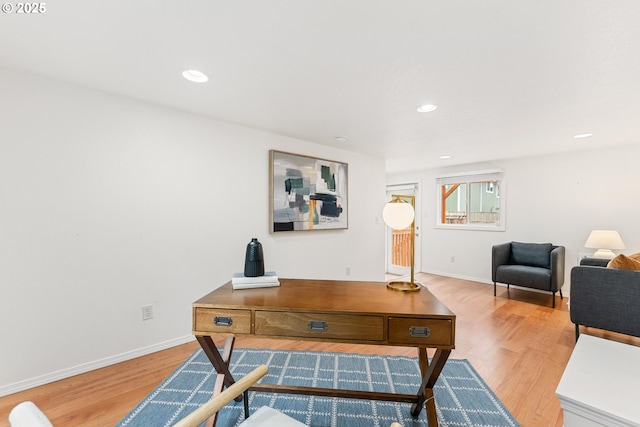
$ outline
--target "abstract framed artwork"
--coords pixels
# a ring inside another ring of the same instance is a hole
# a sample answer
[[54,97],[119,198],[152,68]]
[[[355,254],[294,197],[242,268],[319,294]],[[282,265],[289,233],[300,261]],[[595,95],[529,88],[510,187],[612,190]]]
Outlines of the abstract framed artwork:
[[303,231],[341,229],[348,229],[348,164],[340,162],[273,150],[270,150],[270,215],[271,233],[290,231]]

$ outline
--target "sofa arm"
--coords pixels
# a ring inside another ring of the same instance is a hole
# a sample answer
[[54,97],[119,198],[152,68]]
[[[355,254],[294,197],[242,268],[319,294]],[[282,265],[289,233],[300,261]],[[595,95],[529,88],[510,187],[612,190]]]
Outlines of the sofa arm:
[[571,269],[570,319],[574,324],[597,328],[629,335],[640,337],[640,271],[618,269],[589,266],[577,266]]
[[580,265],[586,266],[590,266],[607,267],[608,264],[610,260],[609,259],[601,258],[586,257],[580,260]]
[[511,243],[509,242],[507,243],[500,244],[492,246],[492,281],[496,283],[496,272],[499,265],[509,264],[510,259],[511,255]]

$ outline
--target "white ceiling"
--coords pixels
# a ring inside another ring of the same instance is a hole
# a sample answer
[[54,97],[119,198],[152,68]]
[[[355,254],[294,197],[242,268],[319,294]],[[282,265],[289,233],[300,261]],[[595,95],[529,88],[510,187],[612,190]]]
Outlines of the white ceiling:
[[[403,168],[433,167],[640,142],[640,0],[483,0],[479,1],[433,0],[196,0],[174,1],[142,0],[58,0],[46,2],[46,12],[39,15],[0,14],[0,67],[39,74],[79,85],[200,114],[226,121],[335,147],[386,157],[389,172]],[[184,69],[198,69],[210,75],[209,83],[190,83],[180,76]],[[439,105],[434,113],[417,113],[416,107],[427,102]],[[577,133],[594,133],[590,139],[572,139]],[[347,136],[347,141],[339,144],[334,137]],[[448,161],[438,159],[444,153],[453,156]]]

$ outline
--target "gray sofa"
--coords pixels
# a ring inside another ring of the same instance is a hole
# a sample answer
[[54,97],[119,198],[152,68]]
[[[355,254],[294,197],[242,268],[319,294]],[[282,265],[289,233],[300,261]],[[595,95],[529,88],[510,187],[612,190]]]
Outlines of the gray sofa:
[[494,286],[494,296],[496,296],[496,283],[504,283],[508,285],[515,285],[535,289],[548,291],[552,292],[552,307],[555,307],[555,294],[559,291],[561,299],[563,297],[561,289],[564,283],[565,259],[565,248],[561,246],[556,246],[549,243],[531,243],[510,242],[492,246],[492,279]]
[[572,268],[571,273],[570,320],[575,324],[576,340],[579,336],[580,325],[640,337],[640,271],[611,268],[606,267],[609,260],[593,258],[586,258],[580,261],[580,265]]

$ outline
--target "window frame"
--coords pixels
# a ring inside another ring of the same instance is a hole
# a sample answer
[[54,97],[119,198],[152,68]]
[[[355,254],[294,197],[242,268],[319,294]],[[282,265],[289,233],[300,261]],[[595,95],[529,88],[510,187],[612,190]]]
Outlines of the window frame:
[[[435,228],[444,229],[491,231],[506,231],[506,187],[504,175],[502,169],[493,169],[491,170],[486,170],[466,172],[438,175],[435,180],[436,192],[436,210],[437,214]],[[452,224],[443,223],[442,218],[443,210],[447,211],[442,195],[442,185],[466,184],[466,217],[468,222],[471,204],[470,201],[471,184],[476,183],[485,183],[489,181],[495,181],[499,184],[493,186],[496,192],[496,197],[499,201],[499,223],[483,224],[478,223]]]

